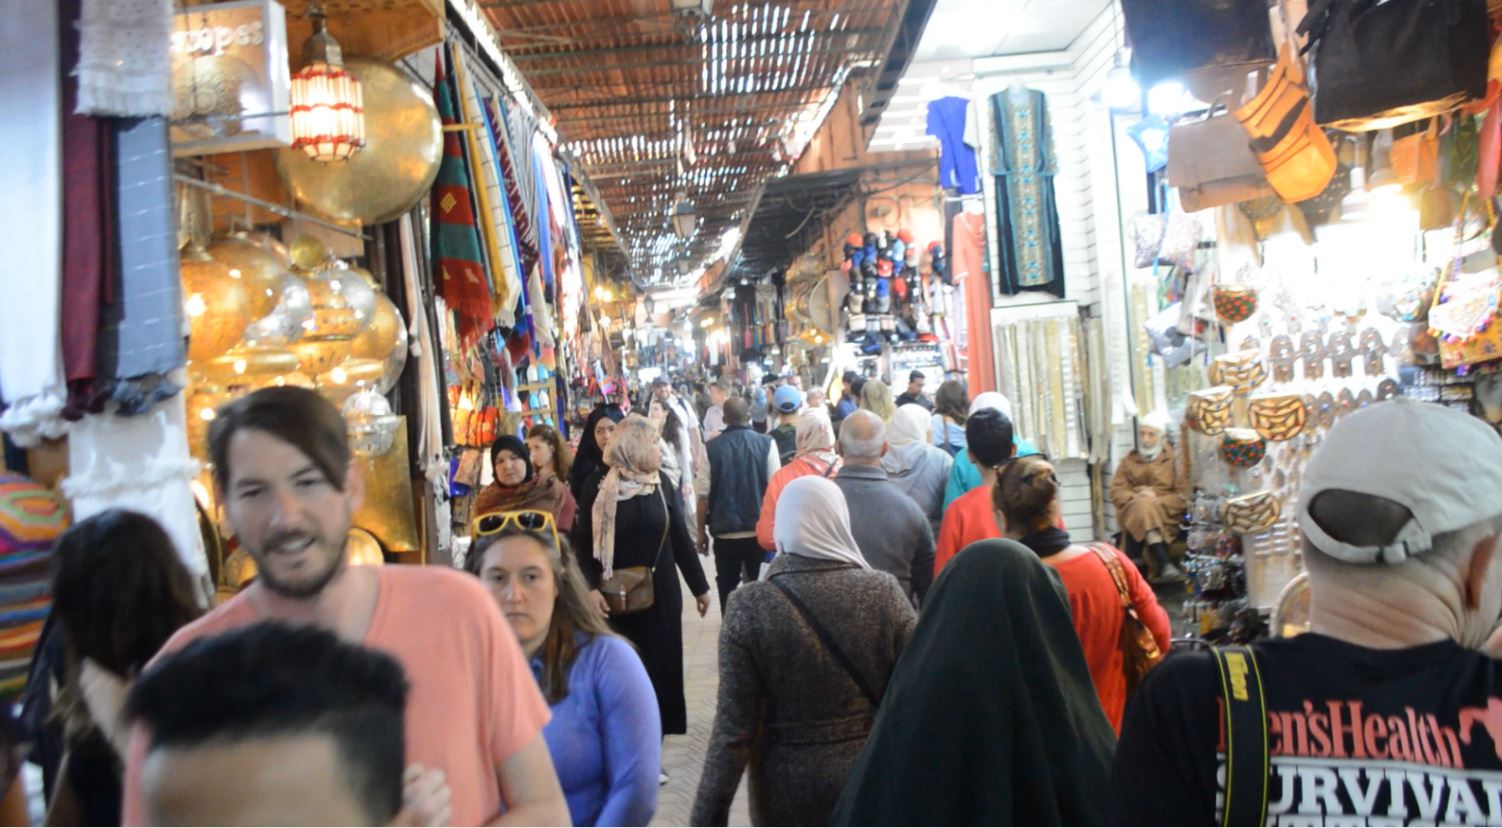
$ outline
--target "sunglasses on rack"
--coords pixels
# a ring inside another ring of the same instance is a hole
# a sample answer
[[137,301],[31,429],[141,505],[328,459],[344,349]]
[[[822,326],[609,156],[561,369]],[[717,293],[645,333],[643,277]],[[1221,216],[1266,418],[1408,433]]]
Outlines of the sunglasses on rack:
[[515,511],[491,513],[479,516],[472,521],[473,536],[482,537],[499,533],[511,526],[527,531],[536,532],[551,531],[555,548],[560,548],[558,531],[555,519],[552,513],[539,510],[521,510]]

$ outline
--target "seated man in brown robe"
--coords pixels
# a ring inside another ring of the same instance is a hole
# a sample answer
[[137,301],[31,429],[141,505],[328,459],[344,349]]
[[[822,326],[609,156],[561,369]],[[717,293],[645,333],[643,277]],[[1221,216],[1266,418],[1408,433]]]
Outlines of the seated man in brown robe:
[[1158,411],[1138,419],[1138,447],[1118,464],[1108,493],[1125,539],[1124,549],[1134,561],[1141,562],[1145,547],[1148,560],[1156,571],[1152,579],[1154,583],[1182,580],[1182,574],[1169,558],[1168,547],[1178,536],[1186,504],[1185,489],[1174,448],[1166,440],[1167,417]]

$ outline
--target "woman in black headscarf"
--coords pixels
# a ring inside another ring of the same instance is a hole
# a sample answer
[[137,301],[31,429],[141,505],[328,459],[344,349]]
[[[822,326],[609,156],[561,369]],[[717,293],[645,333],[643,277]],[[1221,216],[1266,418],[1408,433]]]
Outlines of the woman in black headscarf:
[[[590,414],[585,425],[570,473],[569,485],[571,493],[576,503],[582,503],[585,485],[596,472],[604,466],[604,451],[607,445],[602,445],[601,432],[613,432],[614,425],[624,419],[624,415],[616,405],[598,405]],[[601,426],[601,421],[608,421],[609,426]],[[602,442],[608,444],[608,435]]]
[[1071,620],[1067,595],[1056,573],[1020,544],[1005,539],[972,543],[950,563],[932,589],[915,632],[895,668],[872,731],[834,813],[832,825],[1102,825],[1103,805],[1115,743],[1113,731],[1101,708]]

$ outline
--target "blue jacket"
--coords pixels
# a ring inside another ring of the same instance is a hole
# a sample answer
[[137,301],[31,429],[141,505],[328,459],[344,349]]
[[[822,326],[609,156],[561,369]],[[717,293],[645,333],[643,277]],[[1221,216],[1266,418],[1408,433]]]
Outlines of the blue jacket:
[[709,492],[707,524],[710,534],[717,537],[728,534],[755,531],[763,498],[770,479],[769,462],[773,441],[769,435],[757,433],[746,426],[731,426],[705,445],[710,464],[711,483]]

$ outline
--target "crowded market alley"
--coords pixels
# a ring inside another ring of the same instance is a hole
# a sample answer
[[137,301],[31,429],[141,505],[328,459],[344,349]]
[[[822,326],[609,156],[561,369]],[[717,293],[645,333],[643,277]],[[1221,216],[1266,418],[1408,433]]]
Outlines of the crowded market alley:
[[1502,825],[1502,0],[10,0],[0,22],[0,191],[0,438],[0,825]]

